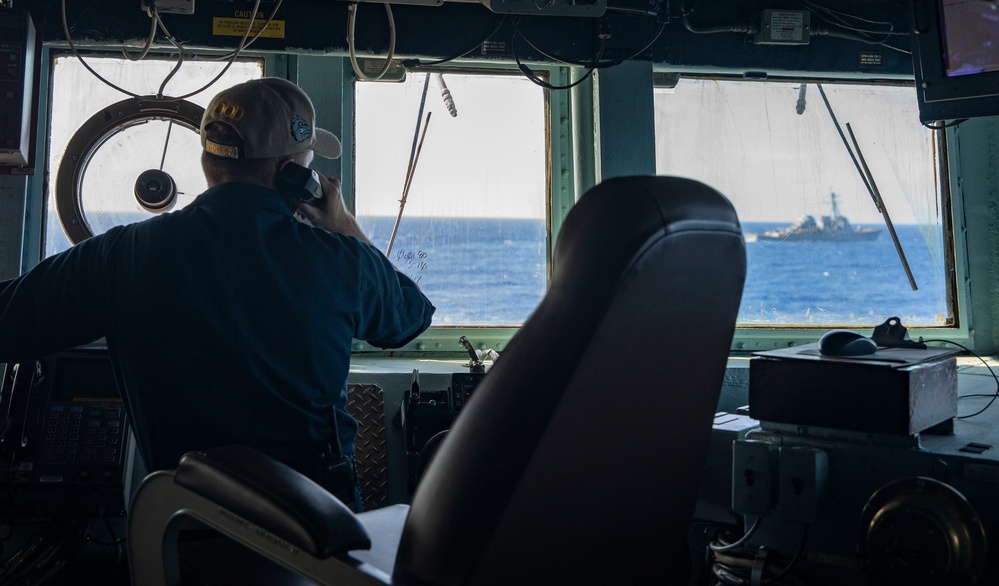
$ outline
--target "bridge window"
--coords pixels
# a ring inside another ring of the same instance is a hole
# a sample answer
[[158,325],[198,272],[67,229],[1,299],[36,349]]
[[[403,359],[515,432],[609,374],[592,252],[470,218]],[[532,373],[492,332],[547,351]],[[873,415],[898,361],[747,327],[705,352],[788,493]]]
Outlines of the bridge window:
[[[403,271],[415,279],[438,308],[433,326],[520,326],[545,295],[548,269],[548,106],[545,91],[519,75],[497,72],[446,72],[440,73],[410,73],[403,83],[356,83],[356,119],[356,216],[368,236]],[[446,349],[457,348],[452,339]]]
[[[414,278],[438,307],[433,332],[423,336],[413,348],[448,351],[461,350],[448,328],[482,327],[469,337],[476,343],[499,350],[539,303],[547,287],[551,234],[571,205],[572,187],[569,171],[549,168],[554,156],[566,166],[567,129],[552,140],[550,122],[553,110],[568,111],[565,97],[553,97],[517,72],[493,68],[455,69],[410,73],[402,83],[355,82],[353,140],[345,140],[345,166],[353,159],[352,189],[355,212],[364,230],[399,268]],[[206,188],[198,159],[201,151],[196,132],[159,119],[118,129],[97,146],[80,183],[80,218],[94,234],[152,216],[136,200],[133,185],[141,172],[162,167],[177,182],[177,210]],[[76,57],[59,55],[52,63],[44,252],[47,257],[71,246],[57,204],[57,178],[68,143],[92,117],[109,105],[128,98],[88,73]],[[115,56],[90,56],[86,62],[108,81],[141,95],[155,94],[176,61],[149,57],[137,63]],[[222,69],[224,62],[192,61],[183,65],[166,87],[165,95],[181,95],[196,89]],[[237,61],[214,86],[187,99],[203,107],[222,88],[264,75],[263,60]],[[538,68],[540,74],[566,84],[567,71]],[[560,217],[550,217],[552,194],[555,190],[569,205],[559,204]]]
[[[712,185],[732,200],[741,218],[747,242],[748,272],[739,318],[740,326],[829,328],[836,326],[867,328],[897,315],[907,327],[952,327],[956,325],[952,271],[954,264],[948,200],[942,186],[939,161],[945,160],[942,136],[920,125],[912,86],[759,82],[681,77],[676,86],[655,88],[657,173],[694,177]],[[898,247],[866,184],[875,185],[897,236]],[[902,251],[912,277],[905,270],[898,248]]]
[[[208,187],[200,167],[200,144],[197,132],[166,120],[151,120],[108,132],[106,140],[97,145],[82,172],[78,195],[81,213],[74,219],[85,222],[92,234],[100,234],[114,226],[143,220],[154,215],[141,207],[135,195],[134,186],[140,174],[150,169],[165,170],[176,182],[177,197],[174,210],[185,206]],[[85,123],[107,106],[126,100],[128,96],[100,81],[74,56],[60,56],[53,59],[50,98],[50,136],[47,167],[49,173],[44,241],[45,257],[69,248],[70,240],[60,218],[56,195],[57,181],[67,146]],[[141,95],[154,95],[176,64],[176,60],[148,58],[135,62],[119,57],[92,57],[86,57],[86,63],[105,79],[129,92]],[[225,61],[189,61],[183,65],[164,87],[165,96],[183,96],[202,87],[225,67]],[[261,77],[263,73],[263,60],[236,61],[217,83],[186,100],[204,107],[218,91],[246,80]]]

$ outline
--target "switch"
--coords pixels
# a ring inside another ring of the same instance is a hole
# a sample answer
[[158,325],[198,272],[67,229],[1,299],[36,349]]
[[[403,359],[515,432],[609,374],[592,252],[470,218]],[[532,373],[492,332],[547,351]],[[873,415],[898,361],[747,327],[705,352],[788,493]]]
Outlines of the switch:
[[781,447],[779,454],[780,481],[779,494],[779,514],[784,520],[810,523],[818,520],[821,504],[828,485],[828,455],[824,450],[808,447]]
[[732,509],[738,513],[746,514],[765,515],[771,512],[776,504],[778,493],[777,481],[778,461],[778,445],[757,440],[741,439],[733,442],[732,499]]

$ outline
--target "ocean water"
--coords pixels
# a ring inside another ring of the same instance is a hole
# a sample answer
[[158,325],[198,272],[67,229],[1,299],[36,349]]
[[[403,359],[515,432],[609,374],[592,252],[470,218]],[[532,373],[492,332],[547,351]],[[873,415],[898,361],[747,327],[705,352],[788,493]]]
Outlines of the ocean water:
[[[786,223],[748,223],[742,224],[746,235],[748,270],[738,319],[741,324],[761,326],[812,325],[876,325],[895,315],[908,327],[941,325],[947,316],[945,264],[941,236],[916,225],[896,225],[896,230],[919,290],[912,291],[887,229],[872,242],[779,242],[756,240],[755,235],[770,229],[785,229]],[[396,266],[416,281],[437,308],[434,326],[516,326],[522,324],[542,300],[546,288],[547,264],[545,224],[539,220],[472,219],[404,217],[401,222],[389,257]],[[395,219],[384,217],[361,217],[358,222],[377,248],[385,252]],[[58,224],[48,230],[47,247],[49,253],[69,247]],[[137,221],[150,215],[134,214],[118,221]]]
[[[769,229],[783,229],[787,223],[745,223],[748,271],[739,314],[739,323],[758,326],[803,324],[813,326],[878,324],[895,315],[908,327],[920,325],[941,325],[947,314],[943,248],[939,233],[928,233],[915,224],[895,226],[918,289],[911,288],[887,229],[872,242],[779,242],[756,240],[755,235]],[[403,218],[389,259],[418,282],[438,309],[434,325],[515,325],[523,323],[540,301],[545,291],[546,262],[544,225],[542,221]],[[394,218],[361,218],[362,227],[379,249],[385,251]]]
[[[547,278],[547,247],[545,224],[539,220],[499,219],[444,219],[404,217],[400,223],[388,258],[402,271],[419,284],[422,290],[437,308],[433,326],[461,325],[514,326],[522,324],[540,302],[546,290]],[[385,253],[396,219],[383,217],[360,217],[358,221],[362,229],[376,247]]]
[[884,229],[875,241],[867,242],[789,242],[753,240],[753,236],[766,230],[785,228],[786,224],[743,223],[747,239],[747,275],[739,317],[741,323],[760,325],[806,324],[811,325],[846,324],[879,324],[896,315],[908,327],[919,325],[942,325],[947,316],[946,289],[946,274],[942,239],[939,231],[928,231],[917,225],[896,225],[895,229],[918,290],[913,291],[888,231],[884,226],[872,225],[855,226]]

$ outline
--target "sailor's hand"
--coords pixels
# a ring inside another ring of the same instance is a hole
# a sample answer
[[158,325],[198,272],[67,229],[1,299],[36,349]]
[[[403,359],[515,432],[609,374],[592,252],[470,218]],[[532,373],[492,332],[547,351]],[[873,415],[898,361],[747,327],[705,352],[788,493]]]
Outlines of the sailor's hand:
[[[333,232],[343,232],[344,223],[348,229],[353,220],[343,200],[340,180],[335,178],[328,178],[317,173],[323,189],[323,198],[314,205],[303,203],[299,205],[298,212],[314,226]],[[349,217],[349,221],[345,221]]]
[[371,244],[358,226],[353,215],[347,208],[342,196],[340,179],[334,178],[328,178],[317,174],[322,185],[324,196],[322,200],[316,205],[301,203],[298,208],[298,212],[308,220],[312,225],[328,231],[356,237],[364,242]]

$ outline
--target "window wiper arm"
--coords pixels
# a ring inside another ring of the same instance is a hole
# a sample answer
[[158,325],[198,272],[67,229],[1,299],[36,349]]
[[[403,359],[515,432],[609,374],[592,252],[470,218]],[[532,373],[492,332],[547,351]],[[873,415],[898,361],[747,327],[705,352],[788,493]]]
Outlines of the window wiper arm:
[[878,189],[873,176],[868,167],[849,123],[845,124],[853,142],[853,149],[848,141],[838,121],[821,84],[816,84],[828,112],[854,164],[878,211],[882,215],[899,257],[908,280],[913,291],[919,290],[917,286],[887,209]]
[[419,157],[426,131],[432,112],[427,113],[426,122],[421,125],[426,102],[426,98],[429,86],[430,75],[429,71],[426,75],[419,110],[417,115],[412,147],[403,187],[399,210],[385,252],[386,258],[390,254],[405,207],[411,183]]
[[857,155],[862,166],[867,179],[867,184],[871,194],[875,201],[875,205],[883,217],[892,239],[912,289],[915,292],[918,288],[910,268],[887,209],[875,182],[873,175],[870,171],[849,122],[846,126]]

